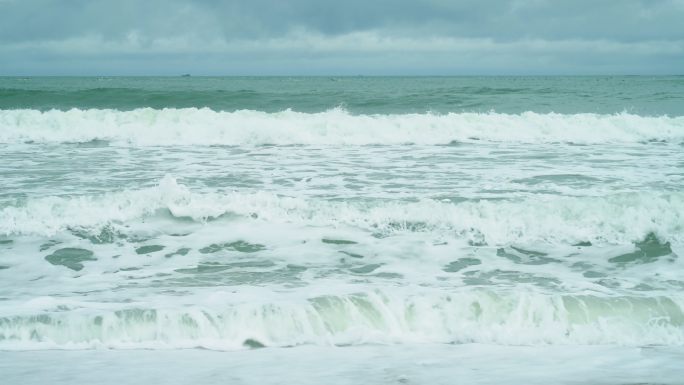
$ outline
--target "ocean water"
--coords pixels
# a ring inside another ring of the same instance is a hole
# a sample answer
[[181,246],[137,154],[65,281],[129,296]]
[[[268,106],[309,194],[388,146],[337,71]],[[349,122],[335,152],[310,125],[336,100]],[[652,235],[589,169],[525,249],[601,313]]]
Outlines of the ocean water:
[[[151,368],[163,368],[168,383],[278,383],[289,376],[302,383],[452,383],[455,377],[467,383],[657,383],[684,384],[679,366],[684,356],[684,77],[536,77],[96,78],[5,78],[0,79],[0,371],[14,383],[145,382]],[[40,361],[43,370],[30,371]]]

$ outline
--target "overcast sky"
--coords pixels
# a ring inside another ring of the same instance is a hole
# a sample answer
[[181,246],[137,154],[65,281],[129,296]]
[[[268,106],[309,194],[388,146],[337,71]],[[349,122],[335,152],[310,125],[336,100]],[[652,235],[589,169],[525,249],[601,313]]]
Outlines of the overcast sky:
[[178,75],[182,73],[201,75],[489,75],[544,74],[684,74],[684,0],[282,0],[0,0],[0,75]]

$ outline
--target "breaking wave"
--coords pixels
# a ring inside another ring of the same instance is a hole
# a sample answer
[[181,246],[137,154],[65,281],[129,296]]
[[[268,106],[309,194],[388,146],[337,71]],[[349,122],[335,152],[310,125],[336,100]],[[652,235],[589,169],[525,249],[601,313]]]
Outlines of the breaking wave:
[[[465,291],[439,296],[396,297],[376,291],[342,296],[322,296],[299,302],[267,303],[252,303],[229,306],[221,310],[199,307],[179,309],[129,309],[114,311],[86,311],[0,318],[0,349],[63,348],[181,348],[202,347],[212,349],[228,350],[267,346],[278,347],[306,344],[329,345],[353,345],[371,343],[489,343],[510,345],[597,344],[642,345],[648,344],[684,345],[684,313],[681,300],[666,297],[648,298],[627,297],[603,298],[588,296],[549,296],[531,293],[498,294],[486,291]],[[33,300],[51,303],[60,301],[46,297]]]
[[54,196],[29,200],[24,204],[6,207],[0,210],[0,234],[15,234],[51,236],[68,228],[94,232],[114,223],[123,223],[167,209],[175,218],[191,218],[200,222],[228,214],[241,216],[249,220],[310,226],[355,226],[376,233],[387,234],[420,231],[451,231],[489,245],[541,241],[553,244],[583,242],[621,244],[635,243],[653,233],[661,242],[684,243],[684,194],[657,195],[650,193],[626,193],[603,197],[569,197],[529,198],[524,200],[478,201],[467,201],[456,204],[431,200],[415,202],[340,202],[282,197],[268,193],[196,194],[168,174],[157,186],[140,190],[116,192],[98,196],[60,197]]
[[131,111],[100,109],[59,111],[17,110],[0,110],[0,142],[25,142],[48,143],[87,142],[97,140],[112,141],[142,146],[209,145],[239,146],[244,145],[382,145],[410,144],[433,145],[480,140],[497,142],[598,144],[658,141],[673,142],[684,142],[684,117],[643,117],[627,113],[612,115],[586,114],[542,114],[527,112],[518,115],[497,113],[403,114],[391,115],[353,115],[340,108],[318,113],[302,113],[289,110],[273,113],[245,110],[233,112],[216,112],[208,108],[162,109],[141,108]]

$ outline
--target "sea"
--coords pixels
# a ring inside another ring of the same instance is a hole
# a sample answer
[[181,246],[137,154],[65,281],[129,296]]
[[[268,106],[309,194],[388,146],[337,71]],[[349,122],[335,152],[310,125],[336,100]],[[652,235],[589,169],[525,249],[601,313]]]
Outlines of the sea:
[[0,77],[0,375],[2,384],[150,384],[684,384],[684,76],[414,77],[177,77]]

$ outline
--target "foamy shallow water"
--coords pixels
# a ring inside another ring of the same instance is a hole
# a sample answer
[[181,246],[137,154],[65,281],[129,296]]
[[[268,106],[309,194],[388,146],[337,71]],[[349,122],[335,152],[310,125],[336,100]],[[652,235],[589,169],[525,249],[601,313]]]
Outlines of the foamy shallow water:
[[[306,112],[282,109],[273,113],[242,108],[224,112],[194,108],[10,109],[0,110],[0,330],[0,364],[13,382],[80,380],[103,371],[102,382],[141,380],[143,368],[173,365],[174,370],[156,373],[163,382],[279,382],[284,371],[306,383],[332,382],[447,383],[456,376],[466,382],[577,383],[676,383],[684,336],[684,123],[681,116],[651,116],[633,113],[597,114],[582,106],[577,113],[528,112],[356,113],[340,108]],[[45,370],[28,377],[24,370],[32,360],[42,360]],[[75,362],[90,362],[81,371],[64,372]]]
[[305,346],[294,349],[261,349],[243,352],[217,352],[202,350],[149,351],[85,351],[71,352],[37,351],[14,353],[0,352],[0,371],[6,384],[64,384],[81,383],[104,384],[144,384],[153,383],[176,384],[277,384],[288,383],[309,384],[357,384],[362,383],[385,384],[498,384],[502,383],[539,384],[573,384],[584,383],[613,385],[636,384],[681,384],[681,363],[684,358],[684,351],[680,348],[666,347],[625,347],[603,346],[545,347],[522,347],[469,344],[468,345],[366,346],[331,348]]
[[251,147],[139,147],[98,142],[87,144],[6,144],[1,151],[16,167],[7,167],[0,224],[4,282],[0,347],[5,349],[178,348],[239,349],[267,346],[451,343],[489,343],[509,345],[575,345],[598,344],[681,346],[684,342],[684,271],[681,258],[684,229],[684,196],[681,192],[681,146],[669,143],[635,143],[617,148],[609,145],[579,146],[559,143],[542,145],[482,143],[453,146]]

